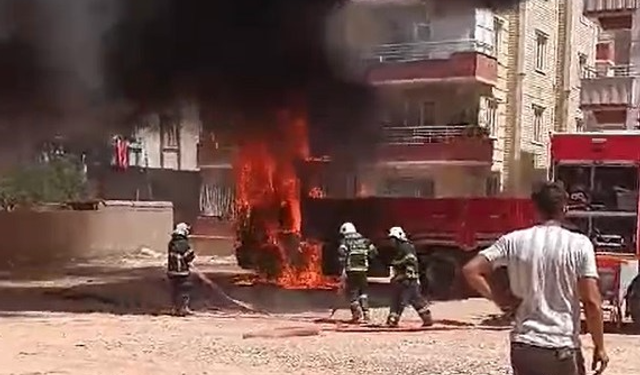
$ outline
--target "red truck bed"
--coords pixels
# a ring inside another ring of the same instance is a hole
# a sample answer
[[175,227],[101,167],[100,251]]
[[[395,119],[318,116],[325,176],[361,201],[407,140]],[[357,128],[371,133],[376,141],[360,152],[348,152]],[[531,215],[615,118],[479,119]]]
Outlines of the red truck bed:
[[303,202],[303,237],[327,241],[335,240],[340,225],[347,220],[353,222],[361,233],[373,239],[381,239],[390,227],[399,225],[404,228],[416,244],[427,244],[453,246],[470,250],[490,243],[506,232],[531,225],[536,219],[530,199],[498,198],[462,198],[440,199],[410,198],[359,198],[357,199],[308,199]]

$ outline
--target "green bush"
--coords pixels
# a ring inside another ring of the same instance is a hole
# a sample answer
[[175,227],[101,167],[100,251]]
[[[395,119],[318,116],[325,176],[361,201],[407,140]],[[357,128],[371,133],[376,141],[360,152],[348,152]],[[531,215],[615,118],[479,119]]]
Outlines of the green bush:
[[86,183],[85,175],[77,163],[71,157],[59,157],[47,163],[41,163],[14,169],[0,178],[0,208],[6,210],[10,210],[16,207],[28,207],[44,203],[51,203],[78,200],[82,195],[85,189]]

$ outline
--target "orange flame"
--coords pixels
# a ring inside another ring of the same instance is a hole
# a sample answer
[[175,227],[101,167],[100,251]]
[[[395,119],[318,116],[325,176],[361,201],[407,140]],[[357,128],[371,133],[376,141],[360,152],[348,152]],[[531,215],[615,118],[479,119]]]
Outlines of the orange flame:
[[271,251],[277,249],[276,259],[281,263],[276,276],[259,275],[260,281],[273,283],[286,288],[318,288],[327,286],[330,282],[322,275],[321,258],[321,244],[299,242],[302,222],[300,198],[301,194],[301,184],[296,172],[296,163],[309,159],[309,151],[306,113],[302,111],[282,110],[275,114],[277,124],[276,131],[257,134],[242,135],[249,138],[240,142],[236,162],[234,166],[236,174],[236,210],[245,216],[239,219],[245,220],[259,209],[276,212],[276,214],[262,217],[260,230],[265,232],[261,244],[250,251]]

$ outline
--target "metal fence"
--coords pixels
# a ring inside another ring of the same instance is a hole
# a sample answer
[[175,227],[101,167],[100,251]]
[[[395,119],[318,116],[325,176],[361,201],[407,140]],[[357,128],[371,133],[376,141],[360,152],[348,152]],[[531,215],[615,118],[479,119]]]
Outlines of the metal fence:
[[494,48],[491,44],[474,39],[465,39],[461,40],[438,41],[383,44],[374,47],[364,55],[366,61],[382,63],[391,62],[406,62],[448,58],[451,54],[459,52],[477,52],[493,56],[495,52]]
[[617,65],[598,67],[584,67],[581,72],[582,78],[587,79],[614,78],[612,77],[629,77],[638,76],[638,71],[636,67],[632,65],[627,64],[623,65]]
[[424,126],[410,127],[406,126],[390,127],[389,126],[383,127],[383,142],[387,144],[407,145],[414,144],[439,143],[447,140],[453,138],[465,136],[483,135],[487,135],[488,131],[482,127],[471,125],[449,125],[445,126]]

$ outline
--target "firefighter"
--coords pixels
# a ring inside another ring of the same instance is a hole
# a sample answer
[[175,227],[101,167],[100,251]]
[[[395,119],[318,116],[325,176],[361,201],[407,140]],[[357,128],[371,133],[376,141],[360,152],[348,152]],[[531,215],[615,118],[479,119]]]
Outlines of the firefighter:
[[186,223],[178,223],[175,228],[168,244],[168,259],[167,274],[171,284],[172,314],[178,316],[192,315],[192,312],[189,307],[190,297],[190,267],[195,258],[195,254],[189,243],[188,239],[190,228]]
[[397,327],[404,309],[407,305],[411,305],[415,309],[422,320],[424,326],[431,326],[433,323],[428,302],[421,294],[419,279],[419,267],[418,260],[414,246],[408,239],[404,231],[401,227],[392,227],[389,231],[388,235],[392,242],[396,250],[396,255],[392,261],[392,273],[391,286],[393,291],[389,315],[386,324],[392,327]]
[[367,324],[370,320],[369,307],[367,291],[368,287],[367,275],[369,268],[369,263],[371,258],[377,255],[377,250],[370,240],[358,233],[354,225],[349,222],[345,222],[340,228],[340,233],[342,237],[339,249],[340,261],[342,265],[342,277],[345,291],[349,299],[353,322],[358,323],[363,321]]

